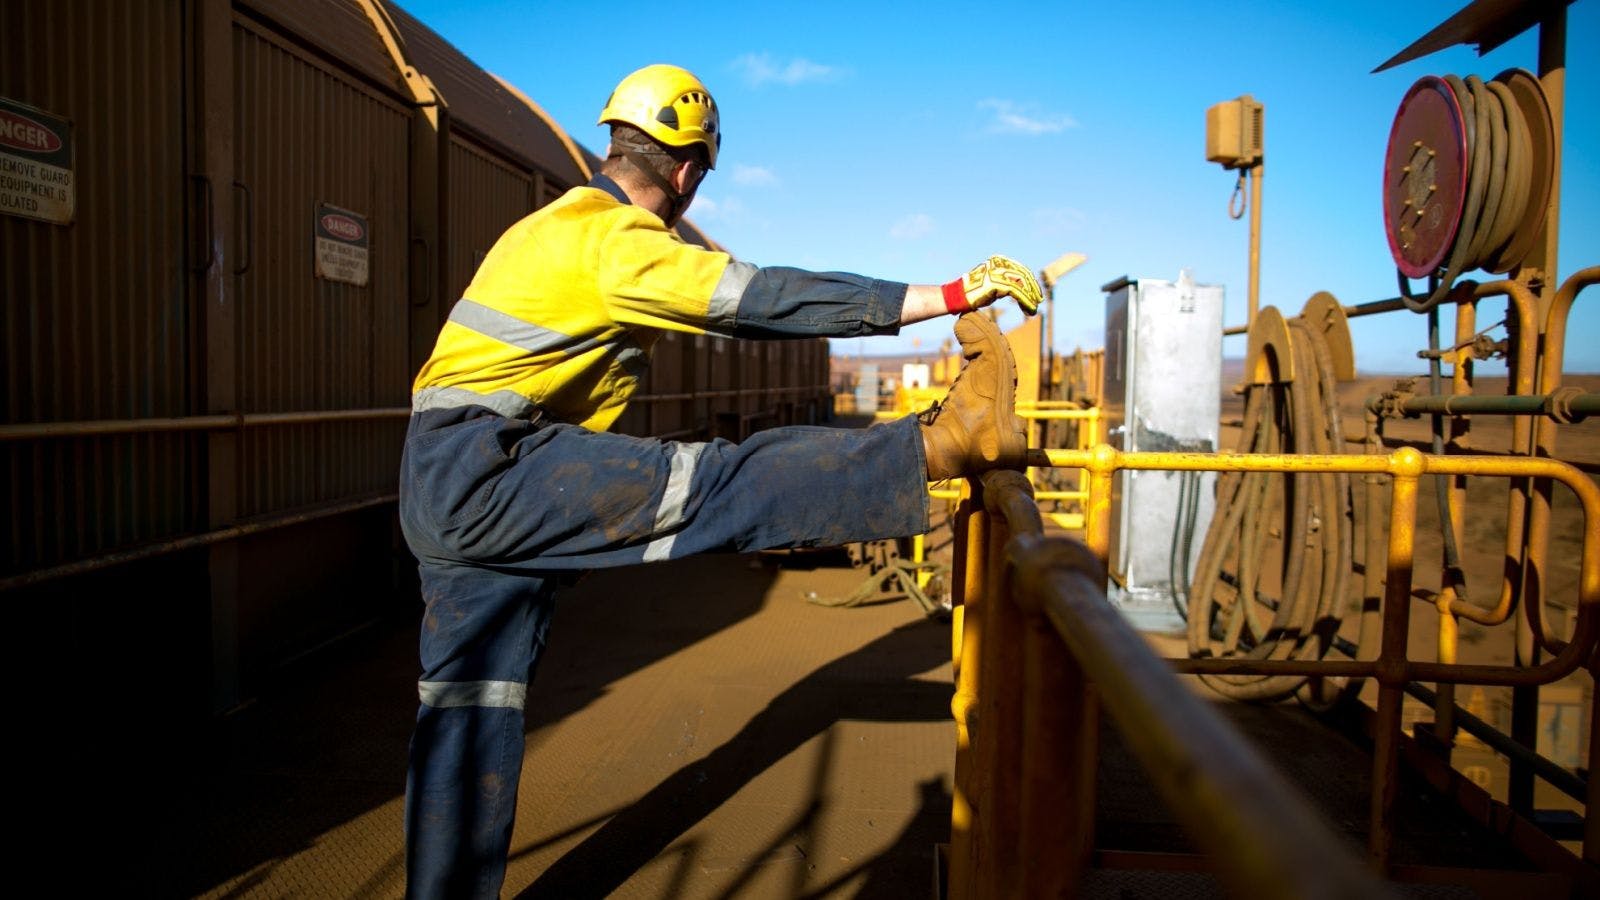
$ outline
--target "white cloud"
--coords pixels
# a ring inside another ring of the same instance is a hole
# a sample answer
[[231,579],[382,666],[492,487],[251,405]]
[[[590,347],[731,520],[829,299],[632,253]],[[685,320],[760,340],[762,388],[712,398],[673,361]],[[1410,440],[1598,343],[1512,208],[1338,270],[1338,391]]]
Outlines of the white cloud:
[[935,220],[927,214],[917,213],[905,216],[894,223],[889,232],[889,238],[897,240],[916,240],[931,234],[935,229]]
[[990,122],[987,130],[991,132],[1036,135],[1061,132],[1078,124],[1070,115],[1040,112],[1030,105],[1025,106],[1009,100],[987,99],[978,103],[980,109],[994,110],[994,117]]
[[732,67],[743,75],[747,83],[755,88],[771,82],[791,86],[807,82],[828,81],[836,79],[841,73],[841,69],[797,57],[785,63],[776,59],[769,53],[746,53],[733,61]]
[[735,164],[732,173],[732,180],[737,184],[743,186],[771,186],[777,184],[777,178],[770,170],[763,167],[740,164]]
[[702,195],[697,195],[692,202],[690,208],[685,214],[692,213],[696,219],[715,220],[724,209],[723,204],[713,198]]
[[1068,207],[1039,208],[1033,211],[1032,216],[1038,232],[1048,234],[1058,234],[1081,231],[1086,223],[1088,217],[1082,210]]
[[702,194],[696,194],[687,215],[698,223],[731,224],[746,221],[747,208],[739,197],[723,197],[719,200]]

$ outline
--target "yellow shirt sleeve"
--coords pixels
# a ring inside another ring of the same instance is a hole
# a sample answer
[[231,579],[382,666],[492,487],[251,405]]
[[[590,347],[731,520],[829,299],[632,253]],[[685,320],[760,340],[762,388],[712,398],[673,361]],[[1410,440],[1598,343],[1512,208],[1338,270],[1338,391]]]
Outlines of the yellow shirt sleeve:
[[685,243],[651,215],[631,207],[620,210],[619,221],[599,244],[596,268],[599,274],[598,285],[609,315],[621,325],[692,332],[731,331],[743,282],[724,284],[724,277],[733,261],[728,254]]

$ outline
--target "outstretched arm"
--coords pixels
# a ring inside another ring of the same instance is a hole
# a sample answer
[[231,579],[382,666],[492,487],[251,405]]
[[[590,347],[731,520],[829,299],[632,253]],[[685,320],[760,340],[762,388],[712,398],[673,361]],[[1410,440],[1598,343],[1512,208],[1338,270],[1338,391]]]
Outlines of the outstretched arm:
[[599,254],[609,263],[602,267],[600,285],[612,318],[619,323],[695,331],[706,330],[745,338],[848,337],[895,333],[902,325],[988,306],[1002,297],[1011,297],[1026,314],[1033,314],[1043,296],[1037,280],[1025,266],[1005,256],[992,256],[945,285],[908,285],[843,272],[815,272],[788,267],[759,267],[733,259],[725,253],[688,245],[668,233],[655,216],[618,214],[622,220],[607,236]]
[[1011,297],[1026,315],[1033,315],[1042,299],[1042,290],[1032,273],[1023,265],[1008,257],[996,255],[977,265],[963,276],[943,285],[910,285],[901,311],[900,324],[905,325],[948,314],[957,314],[990,305],[1002,297]]

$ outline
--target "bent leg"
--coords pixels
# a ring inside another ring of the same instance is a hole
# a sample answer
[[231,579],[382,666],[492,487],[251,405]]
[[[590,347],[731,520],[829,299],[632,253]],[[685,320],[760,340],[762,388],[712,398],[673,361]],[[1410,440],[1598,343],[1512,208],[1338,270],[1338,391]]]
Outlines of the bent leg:
[[910,418],[866,429],[784,428],[761,432],[744,442],[681,443],[593,432],[571,425],[534,423],[468,411],[428,422],[414,416],[402,467],[399,518],[419,563],[426,611],[421,640],[421,706],[412,745],[406,809],[408,890],[414,896],[495,896],[503,879],[522,759],[524,696],[545,639],[556,573],[675,558],[707,550],[831,545],[925,532],[928,525],[924,451],[917,423]]
[[859,430],[800,426],[761,431],[744,442],[685,443],[594,432],[570,425],[533,426],[493,417],[407,443],[411,501],[402,498],[402,522],[417,555],[543,573],[610,567],[674,558],[708,550],[824,546],[925,532],[928,526],[924,450],[916,420],[908,418]]
[[[742,550],[843,545],[851,542],[917,534],[928,531],[928,501],[922,440],[914,418],[907,418],[863,429],[843,429],[801,426],[761,431],[737,445],[722,441],[678,448],[701,448],[687,478],[680,519],[659,532],[644,548],[645,561],[675,558],[724,547]],[[661,506],[666,510],[676,502],[668,490]]]

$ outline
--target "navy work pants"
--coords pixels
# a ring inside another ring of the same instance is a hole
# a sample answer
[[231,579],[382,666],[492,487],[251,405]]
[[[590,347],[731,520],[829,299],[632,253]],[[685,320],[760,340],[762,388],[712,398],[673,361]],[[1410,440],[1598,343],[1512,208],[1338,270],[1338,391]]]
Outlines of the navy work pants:
[[425,611],[420,640],[420,710],[412,741],[405,810],[408,894],[415,897],[497,897],[504,874],[523,754],[523,700],[546,639],[555,588],[563,577],[585,570],[677,558],[709,550],[823,546],[921,533],[928,529],[924,450],[914,417],[859,430],[791,426],[760,432],[743,442],[681,443],[595,432],[575,426],[505,418],[478,407],[420,412],[412,417],[402,460],[399,509],[402,528],[419,565]]

